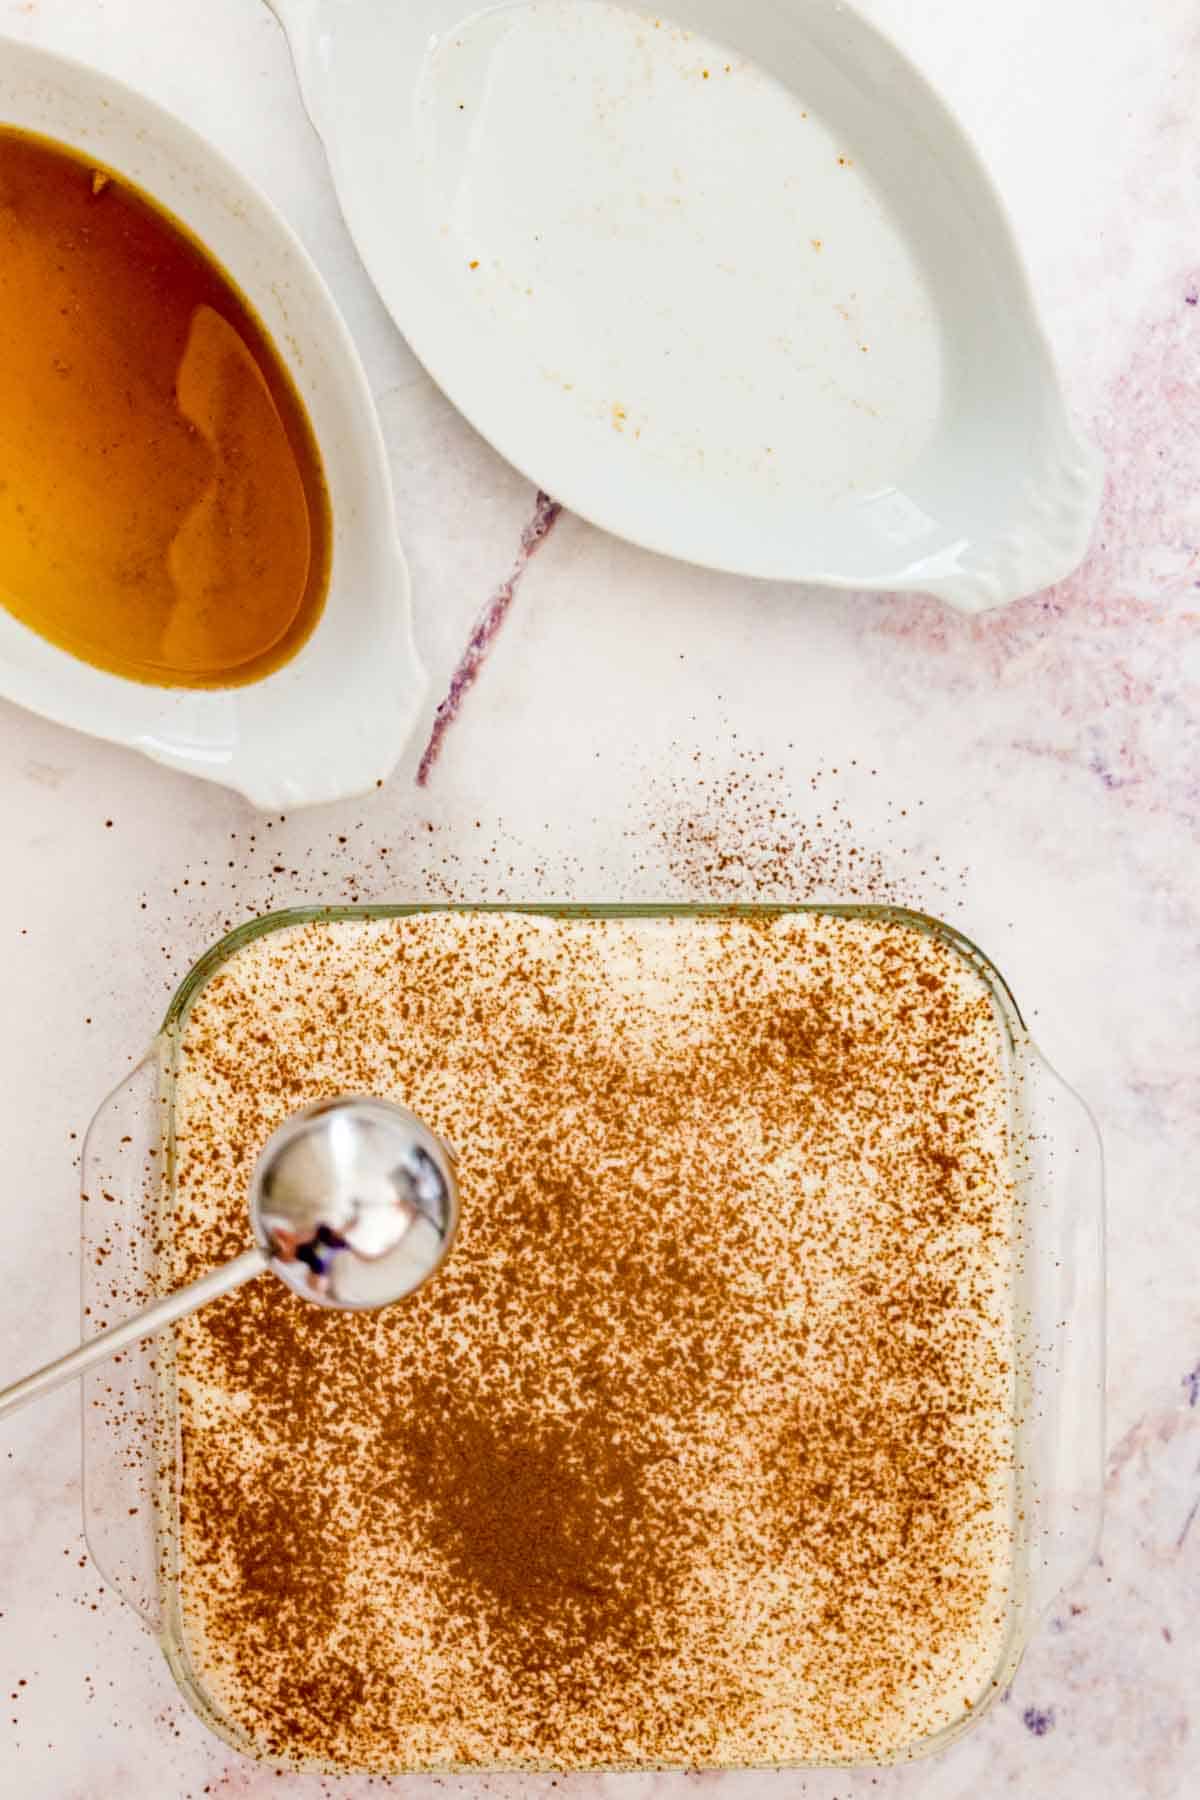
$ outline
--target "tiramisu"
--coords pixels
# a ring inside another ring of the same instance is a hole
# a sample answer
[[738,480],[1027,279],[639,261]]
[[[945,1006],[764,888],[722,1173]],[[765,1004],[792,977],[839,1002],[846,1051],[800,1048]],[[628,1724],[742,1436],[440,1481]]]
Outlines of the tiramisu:
[[230,1735],[263,1757],[349,1769],[741,1765],[903,1756],[984,1703],[1003,1672],[1018,1582],[1012,1273],[1016,1256],[1005,1029],[987,982],[948,940],[902,919],[810,913],[586,917],[486,910],[316,921],[266,932],[236,951],[196,995],[177,1043],[174,1278],[190,1277],[247,1245],[246,1180],[257,1149],[289,1110],[316,1096],[359,1091],[399,1097],[458,1149],[463,1226],[444,1271],[414,1298],[374,1315],[322,1312],[266,1276],[177,1327],[175,1358],[182,1448],[174,1603],[191,1680]]

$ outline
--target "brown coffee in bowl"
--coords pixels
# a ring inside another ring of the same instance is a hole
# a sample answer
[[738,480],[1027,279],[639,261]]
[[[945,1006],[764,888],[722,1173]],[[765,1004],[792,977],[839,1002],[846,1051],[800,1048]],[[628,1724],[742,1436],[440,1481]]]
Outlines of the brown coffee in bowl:
[[0,125],[0,606],[63,650],[115,674],[161,686],[224,687],[256,680],[287,662],[303,644],[322,612],[330,572],[331,522],[320,457],[304,407],[277,348],[228,275],[174,219],[120,176],[49,140]]

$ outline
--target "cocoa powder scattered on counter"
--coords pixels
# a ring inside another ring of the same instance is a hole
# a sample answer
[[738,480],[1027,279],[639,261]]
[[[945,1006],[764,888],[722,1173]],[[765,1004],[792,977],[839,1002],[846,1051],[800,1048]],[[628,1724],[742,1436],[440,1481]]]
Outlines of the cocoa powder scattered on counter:
[[721,902],[797,903],[820,900],[917,906],[930,903],[931,894],[945,896],[952,884],[939,852],[922,844],[907,807],[882,802],[883,820],[868,828],[853,816],[847,791],[858,792],[860,807],[879,773],[853,765],[848,769],[818,767],[797,785],[787,769],[756,750],[744,749],[727,758],[693,751],[689,773],[663,773],[650,779],[654,837],[667,869],[668,891],[685,898]]

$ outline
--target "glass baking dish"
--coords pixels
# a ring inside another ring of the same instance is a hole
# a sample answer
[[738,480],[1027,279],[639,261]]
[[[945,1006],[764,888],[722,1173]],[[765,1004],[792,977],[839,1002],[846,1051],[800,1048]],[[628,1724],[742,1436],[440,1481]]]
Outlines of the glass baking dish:
[[[938,1750],[973,1725],[1010,1680],[1039,1619],[1088,1562],[1098,1539],[1102,1497],[1104,1358],[1103,1182],[1100,1142],[1088,1109],[1036,1051],[1007,983],[984,954],[952,927],[924,915],[883,906],[392,906],[302,908],[257,918],[227,935],[196,963],[180,986],[148,1054],[100,1107],[87,1133],[82,1160],[82,1336],[88,1337],[157,1293],[172,1225],[173,1099],[177,1042],[193,999],[233,954],[262,935],[316,921],[388,919],[423,913],[522,913],[557,918],[711,917],[808,913],[885,921],[934,937],[965,961],[987,987],[1003,1040],[1008,1090],[1012,1185],[1015,1198],[1012,1318],[1015,1341],[1015,1470],[1016,1568],[1009,1623],[1000,1664],[981,1703],[967,1701],[955,1722],[898,1753],[905,1758]],[[101,1572],[154,1633],[188,1702],[214,1731],[244,1753],[262,1758],[262,1750],[219,1712],[192,1672],[180,1620],[177,1583],[180,1450],[174,1388],[173,1339],[168,1332],[87,1375],[83,1384],[84,1523],[89,1550]],[[349,1769],[307,1762],[300,1766],[347,1774]]]

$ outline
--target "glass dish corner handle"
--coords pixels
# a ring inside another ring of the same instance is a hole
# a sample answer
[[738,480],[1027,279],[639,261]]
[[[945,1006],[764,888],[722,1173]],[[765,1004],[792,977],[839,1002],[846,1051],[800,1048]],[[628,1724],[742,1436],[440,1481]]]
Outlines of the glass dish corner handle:
[[[104,1580],[116,1590],[152,1631],[160,1629],[160,1545],[158,1480],[172,1459],[160,1455],[159,1431],[167,1428],[167,1413],[160,1398],[161,1359],[172,1354],[169,1333],[137,1343],[81,1380],[84,1531],[88,1549]],[[157,1045],[102,1103],[87,1130],[81,1164],[81,1342],[121,1318],[156,1293],[156,1247],[162,1199],[165,1107]]]
[[1023,1127],[1018,1192],[1026,1213],[1026,1258],[1018,1277],[1020,1302],[1026,1313],[1024,1391],[1028,1478],[1031,1606],[1038,1615],[1052,1606],[1064,1588],[1080,1576],[1096,1552],[1102,1521],[1105,1450],[1105,1306],[1103,1154],[1097,1126],[1085,1102],[1027,1040],[1018,1062],[1018,1099]]

